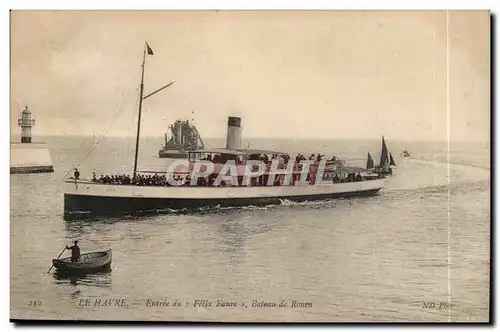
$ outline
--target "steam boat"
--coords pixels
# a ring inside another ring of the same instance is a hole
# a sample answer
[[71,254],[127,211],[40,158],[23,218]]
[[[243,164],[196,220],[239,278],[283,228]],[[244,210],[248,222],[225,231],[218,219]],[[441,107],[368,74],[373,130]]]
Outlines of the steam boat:
[[169,128],[171,133],[170,138],[166,132],[165,135],[165,143],[159,151],[158,154],[159,158],[186,159],[189,151],[203,149],[205,145],[194,124],[189,122],[189,120],[176,120]]
[[[293,161],[286,152],[241,148],[241,117],[228,117],[226,145],[223,149],[200,149],[188,151],[188,160],[181,160],[171,169],[162,174],[146,175],[137,171],[142,101],[153,94],[143,97],[146,54],[153,55],[152,51],[146,42],[142,66],[135,155],[133,173],[132,177],[120,178],[113,177],[109,180],[83,179],[77,176],[65,179],[64,188],[64,212],[65,218],[79,217],[83,214],[102,215],[131,214],[149,212],[168,212],[172,209],[194,209],[216,207],[234,207],[252,205],[280,204],[284,200],[299,202],[376,195],[384,186],[385,178],[380,174],[376,177],[364,176],[366,169],[346,165],[344,161],[333,158],[329,161],[319,160],[306,161],[298,155]],[[252,173],[256,176],[245,177],[253,170],[255,160],[261,161],[265,166],[261,173]],[[205,169],[199,168],[195,174],[194,166],[207,165]],[[227,164],[232,175],[227,175]],[[155,93],[173,84],[169,83]],[[213,171],[206,170],[211,164]],[[176,185],[169,183],[173,178]],[[198,181],[193,180],[196,173]]]

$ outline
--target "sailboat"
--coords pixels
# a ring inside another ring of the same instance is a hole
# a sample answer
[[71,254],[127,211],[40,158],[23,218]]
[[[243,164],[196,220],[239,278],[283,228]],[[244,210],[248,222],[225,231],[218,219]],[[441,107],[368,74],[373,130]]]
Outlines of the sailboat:
[[374,161],[370,153],[368,152],[366,168],[368,170],[373,170],[374,168]]
[[375,168],[374,161],[370,153],[371,152],[368,152],[367,159],[366,167],[366,171],[363,176],[368,179],[374,179],[382,177],[380,176],[382,175],[378,173]]
[[396,165],[393,158],[391,153],[388,150],[385,140],[384,136],[382,136],[382,149],[381,154],[380,161],[379,165],[375,166],[374,172],[383,175],[388,175],[392,174],[392,171],[391,166],[396,166]]
[[388,169],[389,163],[388,150],[386,145],[384,136],[382,136],[382,149],[379,166],[380,169],[384,170]]
[[[110,180],[88,180],[74,176],[64,180],[64,219],[70,219],[86,216],[169,212],[173,210],[239,206],[279,204],[285,199],[296,202],[365,196],[373,196],[385,186],[385,178],[369,179],[365,178],[355,179],[354,174],[345,167],[343,161],[333,168],[327,169],[321,175],[318,164],[297,164],[293,160],[282,164],[282,160],[291,160],[290,156],[284,152],[253,149],[242,149],[241,118],[228,116],[226,146],[222,148],[189,151],[186,170],[179,172],[177,168],[153,177],[137,170],[142,104],[145,99],[172,85],[172,82],[143,97],[144,87],[144,72],[147,55],[153,55],[152,49],[145,43],[142,65],[135,151],[132,177],[127,176],[103,177]],[[277,161],[286,168],[265,168],[262,173],[250,176],[251,183],[241,181],[249,175],[248,167],[253,168],[252,158],[267,158],[278,155]],[[191,171],[199,159],[214,166],[214,171],[206,174]],[[228,161],[232,161],[237,174],[229,176],[229,181],[224,171]],[[181,175],[185,177],[173,186],[171,180]],[[195,177],[200,177],[200,181],[194,181]],[[187,178],[191,173],[193,178]]]
[[389,153],[390,161],[390,162],[389,166],[393,166],[396,167],[396,164],[391,153]]

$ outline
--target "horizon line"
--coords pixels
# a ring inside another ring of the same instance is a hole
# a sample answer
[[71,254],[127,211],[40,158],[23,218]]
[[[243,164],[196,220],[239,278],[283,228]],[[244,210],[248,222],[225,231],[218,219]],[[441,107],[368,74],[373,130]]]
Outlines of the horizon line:
[[[294,140],[361,140],[372,141],[379,140],[383,137],[387,139],[386,135],[382,135],[378,138],[356,137],[304,137],[300,138],[283,136],[276,137],[272,136],[258,136],[242,138],[242,141],[246,141],[254,139],[259,139]],[[389,140],[400,141],[405,141],[409,142],[413,141],[424,142],[448,142],[448,139],[432,139],[410,138],[389,138]],[[36,135],[40,137],[93,137],[93,134],[45,134],[43,135]],[[100,136],[95,136],[96,139],[115,138],[136,138],[132,135],[112,135]],[[487,140],[460,140],[462,139],[454,140],[453,139],[449,142],[478,143],[491,143],[491,139]],[[140,138],[153,139],[159,139],[164,137],[155,135],[154,136],[144,135]],[[205,137],[202,139],[215,140],[225,140],[227,137]],[[11,140],[11,143],[18,143],[16,141]],[[11,134],[11,138],[18,135],[12,136]]]

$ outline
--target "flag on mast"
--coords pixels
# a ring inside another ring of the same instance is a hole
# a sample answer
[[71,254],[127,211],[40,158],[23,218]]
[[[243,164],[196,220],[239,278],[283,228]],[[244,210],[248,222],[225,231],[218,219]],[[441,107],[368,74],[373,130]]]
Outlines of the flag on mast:
[[147,42],[146,43],[147,51],[148,55],[154,55],[153,51],[150,46],[149,46]]

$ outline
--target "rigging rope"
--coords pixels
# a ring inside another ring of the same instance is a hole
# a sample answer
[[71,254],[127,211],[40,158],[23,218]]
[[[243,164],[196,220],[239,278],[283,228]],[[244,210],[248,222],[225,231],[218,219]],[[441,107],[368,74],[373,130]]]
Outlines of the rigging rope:
[[[78,168],[92,153],[99,144],[101,138],[104,138],[104,136],[123,112],[125,109],[126,102],[130,96],[130,93],[127,93],[123,101],[121,106],[116,114],[112,119],[109,124],[101,133],[98,140],[97,138],[93,143],[93,145],[90,150],[84,157],[81,161],[76,163],[76,166],[69,169],[63,177],[63,180],[70,173],[73,168]],[[137,88],[135,92],[139,91],[137,90]]]

